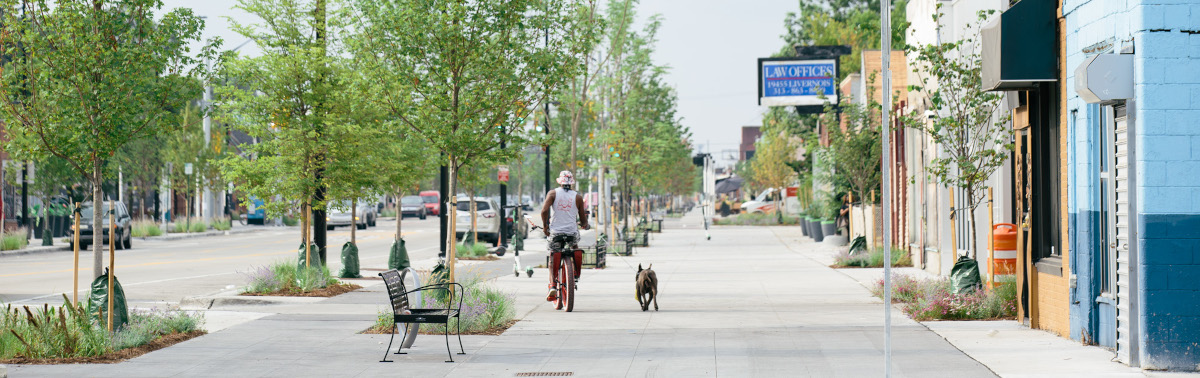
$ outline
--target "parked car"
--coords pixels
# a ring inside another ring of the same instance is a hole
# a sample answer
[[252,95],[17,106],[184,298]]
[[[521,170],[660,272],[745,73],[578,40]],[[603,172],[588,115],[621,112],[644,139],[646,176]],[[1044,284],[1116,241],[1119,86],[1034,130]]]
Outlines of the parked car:
[[473,201],[476,203],[476,229],[471,228],[472,224],[470,211],[471,201],[465,197],[461,197],[457,202],[456,225],[456,237],[461,239],[467,231],[475,231],[478,235],[479,240],[483,240],[491,243],[495,246],[499,241],[500,219],[497,205],[494,200],[482,197],[475,197]]
[[418,196],[406,196],[401,198],[400,205],[400,217],[415,216],[422,220],[426,219],[428,212],[428,208],[424,203],[422,197]]
[[[93,227],[92,220],[95,207],[92,201],[81,203],[81,211],[79,225],[79,246],[82,251],[94,242],[93,230],[99,230],[102,236],[101,242],[106,243],[110,242],[109,229],[109,215],[110,211],[108,202],[104,202],[101,207],[103,225],[99,227]],[[112,212],[115,218],[114,223],[116,240],[115,249],[131,249],[132,230],[131,225],[131,218],[126,207],[122,202],[117,201],[113,203],[116,212]]]
[[440,215],[440,209],[439,205],[440,193],[437,191],[423,191],[418,193],[426,208],[427,214],[436,216]]
[[774,188],[768,188],[759,194],[755,199],[743,203],[740,207],[742,213],[761,213],[774,211],[777,204],[776,200],[779,199],[779,191]]
[[[330,202],[327,209],[326,226],[327,230],[332,230],[336,227],[343,226],[350,226],[352,223],[351,218],[350,201],[338,201],[336,202]],[[353,216],[353,224],[359,229],[364,229],[375,225],[377,216],[374,210],[375,206],[368,203],[359,203],[356,212]]]

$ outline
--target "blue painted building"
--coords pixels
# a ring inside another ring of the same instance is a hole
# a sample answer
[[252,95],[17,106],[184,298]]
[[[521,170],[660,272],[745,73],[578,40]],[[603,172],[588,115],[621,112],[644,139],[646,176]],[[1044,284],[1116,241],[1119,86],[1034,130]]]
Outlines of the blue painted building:
[[[1061,4],[1066,92],[1065,104],[1068,171],[1068,234],[1070,257],[1070,336],[1074,339],[1113,348],[1121,362],[1150,369],[1200,370],[1200,0],[1064,0]],[[1120,90],[1127,75],[1132,95],[1116,98],[1105,92],[1111,86]],[[1117,69],[1105,71],[1102,62],[1113,63]],[[1097,92],[1080,91],[1089,85]]]

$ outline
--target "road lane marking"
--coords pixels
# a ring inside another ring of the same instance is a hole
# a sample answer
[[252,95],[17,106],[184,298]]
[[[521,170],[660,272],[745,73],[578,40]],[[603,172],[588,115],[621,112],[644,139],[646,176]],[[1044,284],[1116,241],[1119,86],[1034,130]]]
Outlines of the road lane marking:
[[[184,277],[166,279],[151,281],[141,282],[125,284],[121,284],[122,287],[136,286],[150,284],[181,280],[186,280],[211,277],[233,274],[239,273],[237,272],[228,272],[226,273],[221,273]],[[10,303],[17,303],[42,299],[53,297],[60,297],[70,293],[66,292],[51,294],[28,298],[12,302]],[[79,293],[83,293],[85,294],[91,290],[86,288],[79,290]]]
[[[129,265],[124,265],[120,267],[124,269],[140,267],[187,263],[239,259],[251,257],[269,256],[289,254],[295,253],[297,251],[288,251],[242,255],[222,257],[212,257],[208,258],[157,262],[152,262]],[[73,272],[73,269],[35,272],[17,273],[0,275],[0,277],[13,277],[35,275],[57,273],[66,273]]]

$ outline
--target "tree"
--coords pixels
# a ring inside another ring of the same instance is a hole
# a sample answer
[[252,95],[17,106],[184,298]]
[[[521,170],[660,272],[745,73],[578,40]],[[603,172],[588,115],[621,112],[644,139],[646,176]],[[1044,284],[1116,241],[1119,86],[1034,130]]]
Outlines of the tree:
[[[225,182],[220,172],[219,162],[226,156],[223,146],[223,134],[215,132],[211,135],[211,147],[204,146],[204,131],[201,123],[203,115],[198,107],[189,104],[181,111],[178,124],[168,130],[161,136],[155,140],[159,145],[162,163],[171,165],[165,173],[170,189],[182,192],[187,200],[184,209],[186,218],[192,216],[190,205],[192,196],[197,189],[219,189]],[[137,162],[136,156],[130,156],[131,164],[138,166],[145,163]],[[188,164],[192,164],[192,173],[188,174],[185,169]],[[129,153],[137,153],[136,149]]]
[[[750,164],[754,172],[753,176],[759,185],[780,190],[791,182],[796,176],[795,171],[787,164],[793,160],[796,147],[792,142],[790,136],[783,130],[778,130],[772,127],[766,127],[761,139],[756,144],[754,157]],[[777,203],[776,207],[777,211],[781,210]]]
[[[844,100],[842,107],[842,117],[848,121],[845,129],[835,126],[830,128],[830,155],[836,175],[846,189],[865,201],[868,192],[879,190],[882,176],[881,157],[882,149],[879,116],[880,105],[871,98],[868,105],[854,104]],[[862,206],[863,219],[867,219],[865,214],[866,206]]]
[[[777,56],[793,56],[795,45],[848,45],[853,49],[850,55],[841,56],[839,76],[844,73],[860,72],[861,54],[864,49],[880,49],[880,29],[879,0],[820,0],[818,1],[800,2],[800,11],[796,13],[789,13],[785,18],[784,24],[787,31],[783,36],[785,43]],[[897,0],[893,6],[896,11],[891,13],[891,24],[892,49],[903,49],[905,45],[906,32],[909,25],[905,12],[907,0]]]
[[[104,164],[123,146],[131,141],[157,134],[163,125],[173,124],[179,108],[189,101],[200,97],[200,78],[204,68],[189,50],[189,45],[199,40],[204,21],[185,8],[155,15],[162,7],[161,0],[127,0],[57,1],[51,5],[42,0],[25,1],[1,0],[0,44],[11,59],[3,68],[0,91],[6,102],[0,108],[11,139],[6,150],[36,159],[50,155],[59,157],[92,183],[92,201],[103,202]],[[93,243],[93,274],[98,277],[103,271],[102,243]],[[210,56],[219,42],[211,41],[203,46],[200,56]],[[101,224],[102,212],[93,212],[93,224]]]
[[[435,149],[445,154],[450,176],[449,200],[453,203],[455,175],[458,169],[476,162],[511,160],[524,139],[517,131],[534,107],[575,76],[579,70],[578,55],[584,50],[573,38],[585,21],[576,16],[586,9],[581,5],[549,0],[511,1],[506,0],[452,1],[415,0],[359,0],[350,5],[358,32],[349,45],[373,84],[367,91],[380,108]],[[451,282],[454,278],[454,211],[449,211],[447,247]],[[502,143],[511,148],[501,150]]]
[[355,79],[344,56],[329,52],[331,29],[339,30],[340,24],[326,25],[325,0],[307,2],[284,0],[241,0],[237,7],[263,20],[263,24],[244,24],[233,22],[233,29],[253,41],[264,50],[259,57],[224,56],[222,62],[222,74],[229,80],[216,91],[222,104],[218,112],[224,122],[260,141],[243,149],[250,157],[229,156],[221,161],[221,172],[251,196],[265,199],[279,197],[284,200],[265,202],[265,210],[274,215],[285,215],[299,205],[302,215],[302,244],[309,245],[310,228],[316,233],[314,239],[322,263],[327,262],[323,233],[325,194],[330,182],[326,170],[332,159],[358,137],[354,130],[360,126],[348,121],[356,105],[351,87]]
[[[1012,129],[1008,126],[1009,116],[997,113],[1002,103],[1002,95],[983,89],[981,74],[981,58],[975,36],[939,44],[910,47],[909,53],[918,69],[919,84],[911,87],[924,95],[930,106],[940,116],[928,123],[914,117],[903,119],[905,126],[923,131],[941,148],[942,154],[930,162],[925,173],[937,182],[961,190],[965,196],[971,230],[976,230],[975,211],[982,202],[986,192],[985,181],[1003,165],[1012,148]],[[980,24],[995,11],[981,11],[978,16]],[[971,257],[975,258],[977,251],[976,238],[971,237]],[[933,18],[940,23],[939,12]]]

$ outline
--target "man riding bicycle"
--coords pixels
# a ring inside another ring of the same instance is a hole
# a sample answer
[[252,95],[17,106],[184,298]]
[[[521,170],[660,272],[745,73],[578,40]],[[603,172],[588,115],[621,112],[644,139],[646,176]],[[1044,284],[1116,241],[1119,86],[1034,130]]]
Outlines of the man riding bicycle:
[[[579,238],[577,223],[585,230],[589,228],[583,198],[572,188],[576,183],[572,173],[564,170],[560,172],[559,176],[556,181],[561,187],[548,192],[541,211],[542,224],[543,232],[550,244],[550,250],[552,254],[556,251],[561,252],[566,248],[575,245]],[[557,264],[551,264],[550,290],[546,301],[555,301],[557,297],[554,281],[557,276]]]

